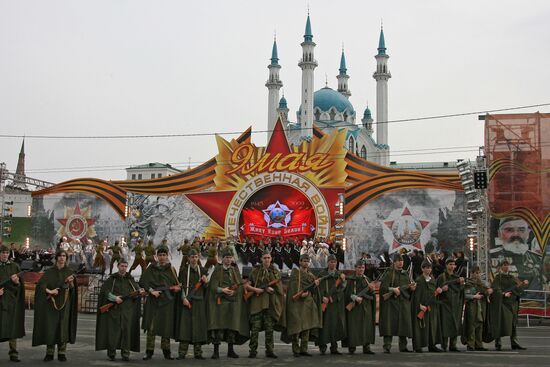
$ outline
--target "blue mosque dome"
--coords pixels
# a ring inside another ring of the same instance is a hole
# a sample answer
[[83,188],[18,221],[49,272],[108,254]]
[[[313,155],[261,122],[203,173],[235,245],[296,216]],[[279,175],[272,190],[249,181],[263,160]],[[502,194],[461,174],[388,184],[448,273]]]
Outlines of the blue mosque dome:
[[348,113],[354,113],[354,108],[350,102],[343,94],[328,87],[325,87],[315,92],[314,93],[314,108],[316,107],[323,111],[329,111],[333,107],[339,112],[343,112],[347,109]]
[[283,95],[279,102],[279,108],[287,108],[287,101],[285,97],[283,96],[285,95]]
[[371,119],[372,117],[371,112],[369,108],[370,107],[367,107],[364,112],[363,117],[365,119]]

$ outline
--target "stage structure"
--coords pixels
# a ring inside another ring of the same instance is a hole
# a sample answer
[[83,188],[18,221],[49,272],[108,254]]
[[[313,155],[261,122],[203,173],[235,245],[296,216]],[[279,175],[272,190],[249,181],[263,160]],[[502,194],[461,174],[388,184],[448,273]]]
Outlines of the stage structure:
[[[218,154],[200,166],[172,176],[148,180],[109,181],[87,178],[70,180],[33,193],[36,201],[63,200],[67,205],[50,205],[50,212],[37,219],[37,227],[50,225],[50,232],[35,232],[53,235],[44,242],[53,242],[61,233],[62,222],[74,222],[74,231],[89,226],[105,217],[116,228],[121,223],[130,242],[138,238],[153,239],[156,245],[166,238],[170,246],[177,246],[185,239],[200,237],[213,238],[280,237],[329,239],[346,244],[346,263],[350,264],[363,252],[378,254],[395,252],[402,248],[434,251],[442,248],[450,251],[463,249],[466,243],[466,217],[464,195],[458,174],[438,174],[399,170],[377,165],[346,150],[346,129],[333,130],[329,135],[314,127],[312,138],[297,145],[289,145],[286,134],[279,119],[266,147],[257,147],[252,142],[250,128],[237,138],[229,141],[217,135]],[[83,212],[84,201],[99,200],[110,210]],[[96,237],[106,236],[107,231],[96,230]],[[81,213],[77,224],[73,218],[78,208]],[[94,237],[89,230],[85,235]]]

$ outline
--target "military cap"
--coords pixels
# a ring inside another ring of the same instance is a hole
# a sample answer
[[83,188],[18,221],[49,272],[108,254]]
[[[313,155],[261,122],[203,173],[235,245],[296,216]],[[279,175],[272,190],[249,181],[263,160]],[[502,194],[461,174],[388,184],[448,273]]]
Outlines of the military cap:
[[198,253],[196,249],[193,248],[189,250],[188,255],[189,256],[194,256],[198,255]]
[[7,252],[11,251],[9,249],[6,245],[0,245],[0,252]]
[[453,258],[450,257],[446,259],[445,263],[446,265],[450,263],[456,263],[456,260]]
[[432,268],[432,263],[426,260],[424,260],[421,265],[421,268]]
[[231,257],[233,256],[233,252],[229,249],[227,248],[223,250],[221,254],[223,258],[224,257]]
[[337,261],[337,259],[335,255],[334,254],[330,254],[327,258],[327,262],[330,261]]
[[365,261],[362,259],[358,259],[355,264],[355,267],[364,266],[365,266]]
[[305,260],[309,261],[310,259],[309,255],[308,254],[304,254],[300,256],[300,261]]
[[168,247],[162,245],[158,247],[156,251],[157,255],[162,253],[167,254],[169,253],[169,251]]

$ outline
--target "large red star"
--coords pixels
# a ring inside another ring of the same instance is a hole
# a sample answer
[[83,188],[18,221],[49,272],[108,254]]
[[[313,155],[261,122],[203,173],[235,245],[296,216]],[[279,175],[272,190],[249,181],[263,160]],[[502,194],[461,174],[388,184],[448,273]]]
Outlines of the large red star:
[[56,220],[64,227],[64,231],[68,237],[75,239],[87,239],[87,235],[88,229],[95,223],[94,219],[82,215],[80,208],[79,203],[77,202],[73,212],[71,215],[68,215],[64,218],[57,218]]
[[[394,233],[394,237],[391,248],[393,250],[395,250],[403,245],[397,241],[397,240]],[[400,217],[409,216],[414,218],[411,212],[408,207],[405,206],[405,207]],[[384,221],[384,223],[391,231],[393,228],[393,226],[396,220],[387,220],[389,221]],[[425,220],[417,220],[420,224],[422,230],[427,227],[430,222]],[[411,246],[422,250],[422,246],[420,242],[420,236],[417,241],[410,245]]]
[[[211,219],[221,227],[224,228],[225,224],[225,216],[230,203],[236,191],[232,190],[230,191],[220,191],[200,193],[190,193],[185,195],[207,215]],[[290,147],[280,119],[278,119],[266,148],[266,153],[281,153],[286,156],[291,153]],[[342,190],[335,188],[318,188],[324,196],[327,202],[333,203],[338,200],[338,194]]]

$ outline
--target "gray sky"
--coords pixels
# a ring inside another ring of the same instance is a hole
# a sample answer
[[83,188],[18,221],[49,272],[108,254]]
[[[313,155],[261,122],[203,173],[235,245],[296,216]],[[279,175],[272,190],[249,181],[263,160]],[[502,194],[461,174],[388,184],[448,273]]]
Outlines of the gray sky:
[[[299,66],[308,1],[142,1],[138,0],[48,1],[0,0],[0,134],[89,135],[195,133],[242,131],[249,126],[258,131],[267,129],[267,90],[265,85],[274,29],[277,33],[282,79],[293,122],[299,105],[301,76]],[[335,89],[341,46],[344,41],[353,105],[360,117],[368,100],[375,117],[375,82],[372,76],[382,17],[392,78],[389,82],[389,120],[493,109],[550,102],[549,1],[333,1],[309,0],[316,57],[319,64],[315,76],[316,90],[324,86],[327,73],[329,85]],[[105,140],[26,140],[27,170],[29,176],[55,182],[77,177],[124,178],[126,166],[156,161],[186,166],[190,156],[194,166],[217,154],[214,136],[159,139]],[[477,116],[389,124],[389,142],[394,162],[445,161],[475,157],[478,149],[470,147],[483,145],[483,127]],[[21,138],[0,138],[0,159],[15,171]],[[457,147],[460,152],[411,152],[406,150]],[[253,134],[253,142],[264,146],[266,134]],[[100,166],[102,170],[88,169],[76,173],[74,167]]]

